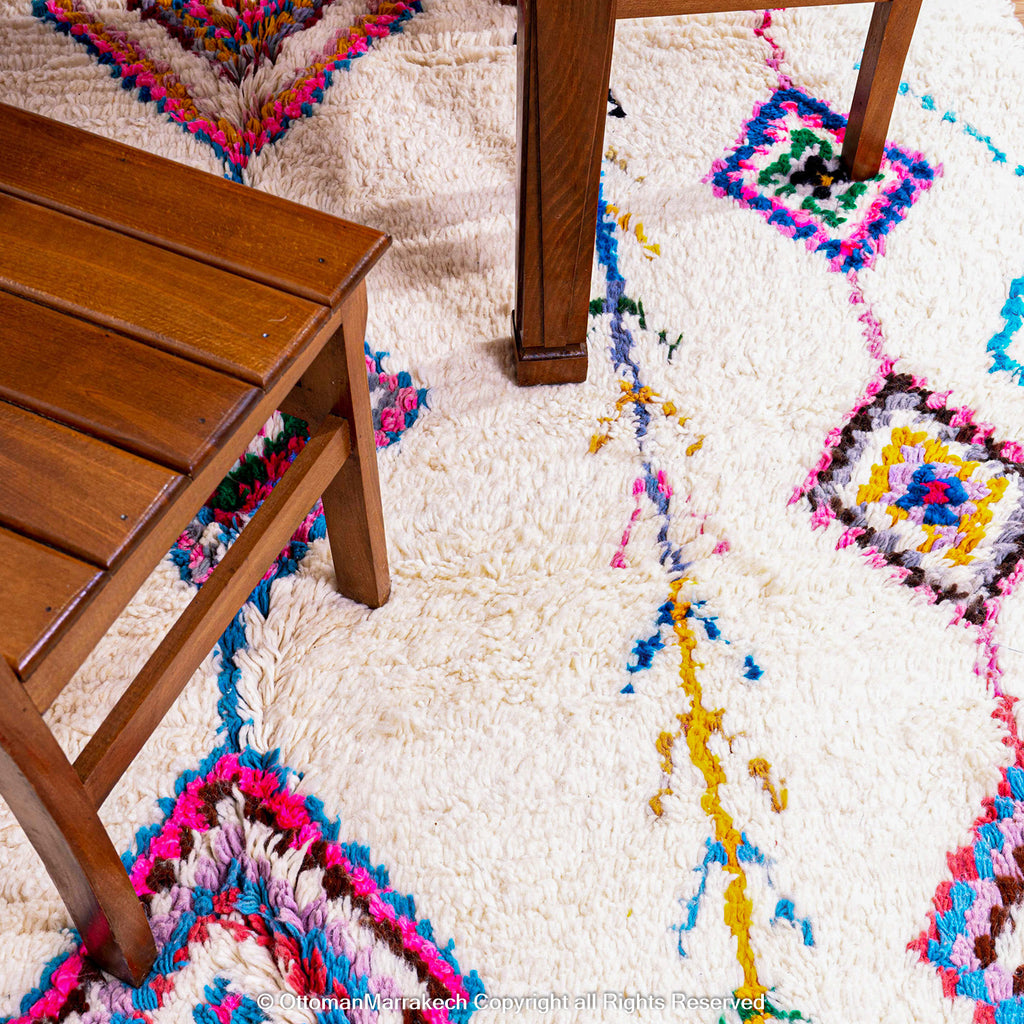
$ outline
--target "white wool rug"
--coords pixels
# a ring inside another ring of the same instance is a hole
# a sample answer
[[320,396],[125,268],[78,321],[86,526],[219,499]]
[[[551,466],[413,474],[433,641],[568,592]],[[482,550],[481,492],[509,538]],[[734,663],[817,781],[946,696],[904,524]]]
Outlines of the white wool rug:
[[[83,964],[64,908],[15,822],[0,816],[0,1014],[25,1021],[142,1022],[696,1022],[788,1020],[843,1023],[1024,1022],[1024,754],[1018,723],[1024,668],[1024,39],[1008,0],[926,0],[878,179],[857,187],[832,174],[871,5],[620,23],[615,50],[585,385],[522,390],[513,385],[508,328],[513,295],[515,14],[492,0],[424,0],[421,4],[273,0],[235,5],[186,0],[0,0],[0,99],[391,232],[395,246],[370,278],[369,354],[393,581],[391,603],[373,613],[336,596],[322,522],[314,513],[104,807],[103,816],[150,911],[161,952],[152,976],[134,993]],[[58,737],[74,752],[302,440],[300,425],[277,416],[49,713]]]

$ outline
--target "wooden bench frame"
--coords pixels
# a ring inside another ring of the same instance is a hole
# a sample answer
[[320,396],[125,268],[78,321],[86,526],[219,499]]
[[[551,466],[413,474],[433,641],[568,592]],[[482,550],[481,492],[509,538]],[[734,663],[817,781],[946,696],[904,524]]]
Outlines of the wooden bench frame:
[[[140,984],[157,955],[146,915],[98,815],[100,806],[279,552],[321,496],[339,592],[374,608],[386,602],[390,586],[364,347],[367,312],[365,275],[390,243],[386,236],[0,104],[0,122],[11,145],[0,172],[0,201],[27,201],[71,230],[83,223],[98,225],[191,260],[229,268],[239,279],[263,282],[320,310],[288,340],[287,356],[255,379],[248,398],[216,444],[86,594],[74,594],[29,649],[0,656],[0,790],[34,846],[66,904],[88,952],[99,966],[131,984]],[[41,716],[266,421],[278,409],[307,420],[311,438],[72,765]],[[109,326],[107,311],[78,308],[35,292],[35,284],[0,266],[0,298],[22,311],[25,324],[52,311],[86,331]],[[202,225],[166,223],[150,199],[158,193],[221,217],[231,208],[224,237],[210,241]],[[322,256],[283,262],[273,249],[290,243],[268,229],[271,223],[308,250],[311,237]],[[34,580],[7,582],[6,601],[30,600]],[[7,382],[0,380],[0,400],[12,402]],[[69,332],[69,358],[74,358],[74,330]]]
[[[587,378],[586,338],[610,70],[616,19],[752,10],[749,0],[518,0],[518,126],[516,300],[513,322],[516,377],[521,385],[580,382]],[[842,152],[843,161],[855,181],[877,174],[902,71],[922,0],[882,0],[874,5]],[[787,7],[856,3],[867,0],[790,0]]]

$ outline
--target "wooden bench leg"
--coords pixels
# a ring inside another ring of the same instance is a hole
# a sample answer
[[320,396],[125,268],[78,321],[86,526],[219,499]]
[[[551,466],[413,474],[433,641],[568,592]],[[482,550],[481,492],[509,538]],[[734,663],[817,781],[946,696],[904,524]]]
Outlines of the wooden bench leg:
[[364,348],[367,313],[366,283],[362,281],[341,308],[341,324],[281,408],[306,421],[312,433],[328,412],[347,420],[351,431],[351,453],[337,475],[321,496],[339,593],[375,609],[386,602],[391,591],[376,450]]
[[615,0],[521,0],[518,6],[517,125],[518,140],[517,255],[516,309],[514,316],[516,376],[519,384],[580,382],[587,374],[586,339],[607,100],[615,20]]
[[904,65],[921,5],[921,0],[890,0],[875,3],[847,127],[842,154],[843,161],[853,180],[862,180],[877,175],[881,162],[893,108],[898,91]]
[[337,382],[330,382],[328,395],[333,399],[333,413],[346,419],[350,425],[352,445],[350,455],[335,478],[321,496],[339,593],[372,608],[383,606],[390,594],[390,579],[378,469],[375,433],[372,421],[364,343],[367,318],[366,283],[361,283],[342,309],[342,324],[326,348],[334,357],[338,369]]
[[130,984],[138,986],[147,974],[157,954],[145,911],[80,779],[7,662],[0,658],[0,760],[0,791],[38,853],[66,905],[90,957],[105,971]]

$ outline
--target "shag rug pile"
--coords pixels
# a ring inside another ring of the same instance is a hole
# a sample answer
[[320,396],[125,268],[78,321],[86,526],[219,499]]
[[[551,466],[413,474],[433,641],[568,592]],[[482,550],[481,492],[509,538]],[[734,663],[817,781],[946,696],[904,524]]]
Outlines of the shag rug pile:
[[[1024,1022],[1024,748],[1020,739],[1024,660],[1024,35],[1007,0],[926,0],[877,180],[855,186],[834,173],[870,4],[620,23],[612,79],[585,385],[521,390],[512,383],[508,331],[513,289],[515,11],[490,0],[367,3],[363,0],[4,0],[0,5],[0,99],[388,231],[395,246],[371,277],[368,349],[393,579],[391,603],[372,613],[335,595],[322,519],[314,511],[102,810],[151,915],[161,952],[151,977],[135,992],[91,971],[36,855],[5,811],[0,822],[0,1013],[26,1021],[141,1022],[695,1022],[788,1020],[844,1023]],[[275,417],[48,715],[62,743],[75,752],[303,441],[302,423]]]

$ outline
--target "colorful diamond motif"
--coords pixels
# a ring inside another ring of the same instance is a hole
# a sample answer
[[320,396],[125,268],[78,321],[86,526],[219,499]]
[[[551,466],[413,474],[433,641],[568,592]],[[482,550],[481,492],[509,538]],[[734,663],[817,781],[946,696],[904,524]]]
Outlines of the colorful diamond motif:
[[[135,856],[122,855],[134,887],[147,907],[159,954],[150,974],[135,991],[98,971],[79,950],[59,956],[47,966],[38,986],[23,998],[16,1024],[50,1024],[68,1019],[98,1024],[151,1024],[188,1019],[200,1024],[245,1024],[314,1016],[319,1020],[396,1024],[467,1024],[484,990],[477,973],[461,974],[451,943],[439,946],[428,919],[418,917],[413,897],[393,891],[385,868],[371,864],[367,847],[338,841],[339,822],[326,819],[320,799],[300,792],[294,773],[279,764],[279,751],[259,752],[239,741],[248,716],[239,709],[237,654],[248,645],[244,607],[218,642],[221,731],[227,742],[175,783],[175,797],[159,800],[163,821],[137,835]],[[169,553],[184,581],[200,586],[307,441],[306,423],[275,412]],[[396,417],[391,431],[377,431],[378,448],[395,443],[425,405],[426,389],[413,388],[409,374],[386,372],[387,354],[365,349],[374,423],[390,408]],[[249,597],[249,604],[268,615],[271,580],[295,573],[311,541],[326,534],[319,501]]]
[[989,429],[974,424],[968,410],[946,408],[944,396],[936,395],[906,376],[891,375],[873,398],[848,421],[808,493],[817,527],[835,518],[846,527],[839,546],[855,543],[882,562],[896,568],[902,583],[926,591],[932,600],[957,602],[969,622],[982,623],[986,615],[986,602],[1000,594],[1000,587],[1024,554],[1024,467],[1017,460],[1019,447],[992,442]]
[[371,410],[377,449],[383,449],[397,442],[404,431],[415,423],[421,410],[426,408],[427,389],[415,387],[409,372],[389,373],[385,363],[389,356],[388,352],[374,352],[366,345],[366,361],[371,403]]
[[[386,871],[369,863],[365,847],[337,842],[337,824],[325,820],[319,800],[294,791],[288,771],[276,764],[276,756],[246,752],[214,756],[202,771],[181,778],[176,798],[166,802],[166,820],[143,838],[141,852],[128,869],[134,886],[147,907],[159,954],[151,974],[136,991],[102,974],[77,952],[52,964],[39,989],[25,997],[17,1024],[63,1020],[72,1012],[95,1024],[150,1024],[155,1019],[186,1019],[227,1024],[279,1018],[263,1000],[274,991],[285,1011],[299,996],[311,1002],[297,1014],[307,1017],[323,996],[338,1002],[323,1005],[325,1020],[416,1021],[422,1024],[466,1024],[484,988],[475,972],[463,976],[449,946],[438,947],[429,921],[417,919],[413,899],[390,888]],[[197,1005],[187,967],[196,962],[220,963],[223,974],[205,988],[205,1001]],[[231,978],[232,949],[243,942],[250,982]]]
[[235,84],[239,84],[248,72],[266,61],[275,61],[285,38],[315,24],[320,18],[327,0],[238,0],[237,4],[205,4],[197,0],[128,0],[128,9],[140,12],[143,19],[154,19],[185,48],[211,61]]
[[952,878],[940,884],[934,896],[927,929],[908,946],[938,970],[945,995],[975,1000],[974,1024],[1021,1024],[1024,1020],[1024,929],[1017,931],[1024,906],[1024,754],[1013,723],[1013,698],[1003,697],[995,714],[1006,726],[1016,752],[1015,763],[1003,771],[995,797],[986,799],[983,813],[973,825],[971,843],[946,857]]
[[[217,563],[304,446],[308,438],[307,424],[293,417],[275,414],[261,430],[244,455],[234,464],[211,497],[180,536],[169,555],[178,567],[182,579],[199,586],[208,579]],[[372,351],[367,344],[365,348],[372,420],[378,450],[391,446],[413,425],[426,405],[427,389],[414,387],[409,372],[388,373],[386,365],[390,353]],[[267,581],[292,571],[305,554],[309,543],[326,535],[322,507],[318,501],[263,578]]]
[[[137,89],[140,101],[153,102],[162,113],[200,141],[209,144],[224,164],[227,175],[241,182],[251,157],[282,137],[296,120],[312,115],[338,72],[349,69],[351,61],[366,53],[373,41],[401,30],[405,22],[422,10],[421,0],[379,0],[367,3],[367,12],[332,33],[328,43],[308,52],[305,66],[275,68],[275,61],[286,38],[313,27],[332,9],[332,0],[225,0],[224,4],[199,0],[127,0],[128,10],[117,4],[102,4],[93,9],[87,0],[31,0],[34,16],[76,39],[128,89]],[[196,58],[187,68],[174,70],[169,54],[137,39],[137,13],[162,25],[168,36]],[[227,90],[218,87],[221,79],[230,84]]]
[[796,88],[780,88],[744,126],[734,150],[724,159],[715,162],[709,180],[716,195],[728,196],[758,213],[789,237],[804,240],[809,249],[824,253],[832,270],[844,272],[871,266],[884,251],[884,239],[894,225],[903,220],[910,206],[929,187],[939,169],[931,167],[920,153],[911,153],[892,145],[887,146],[879,174],[868,181],[854,182],[846,175],[840,160],[847,119]]

